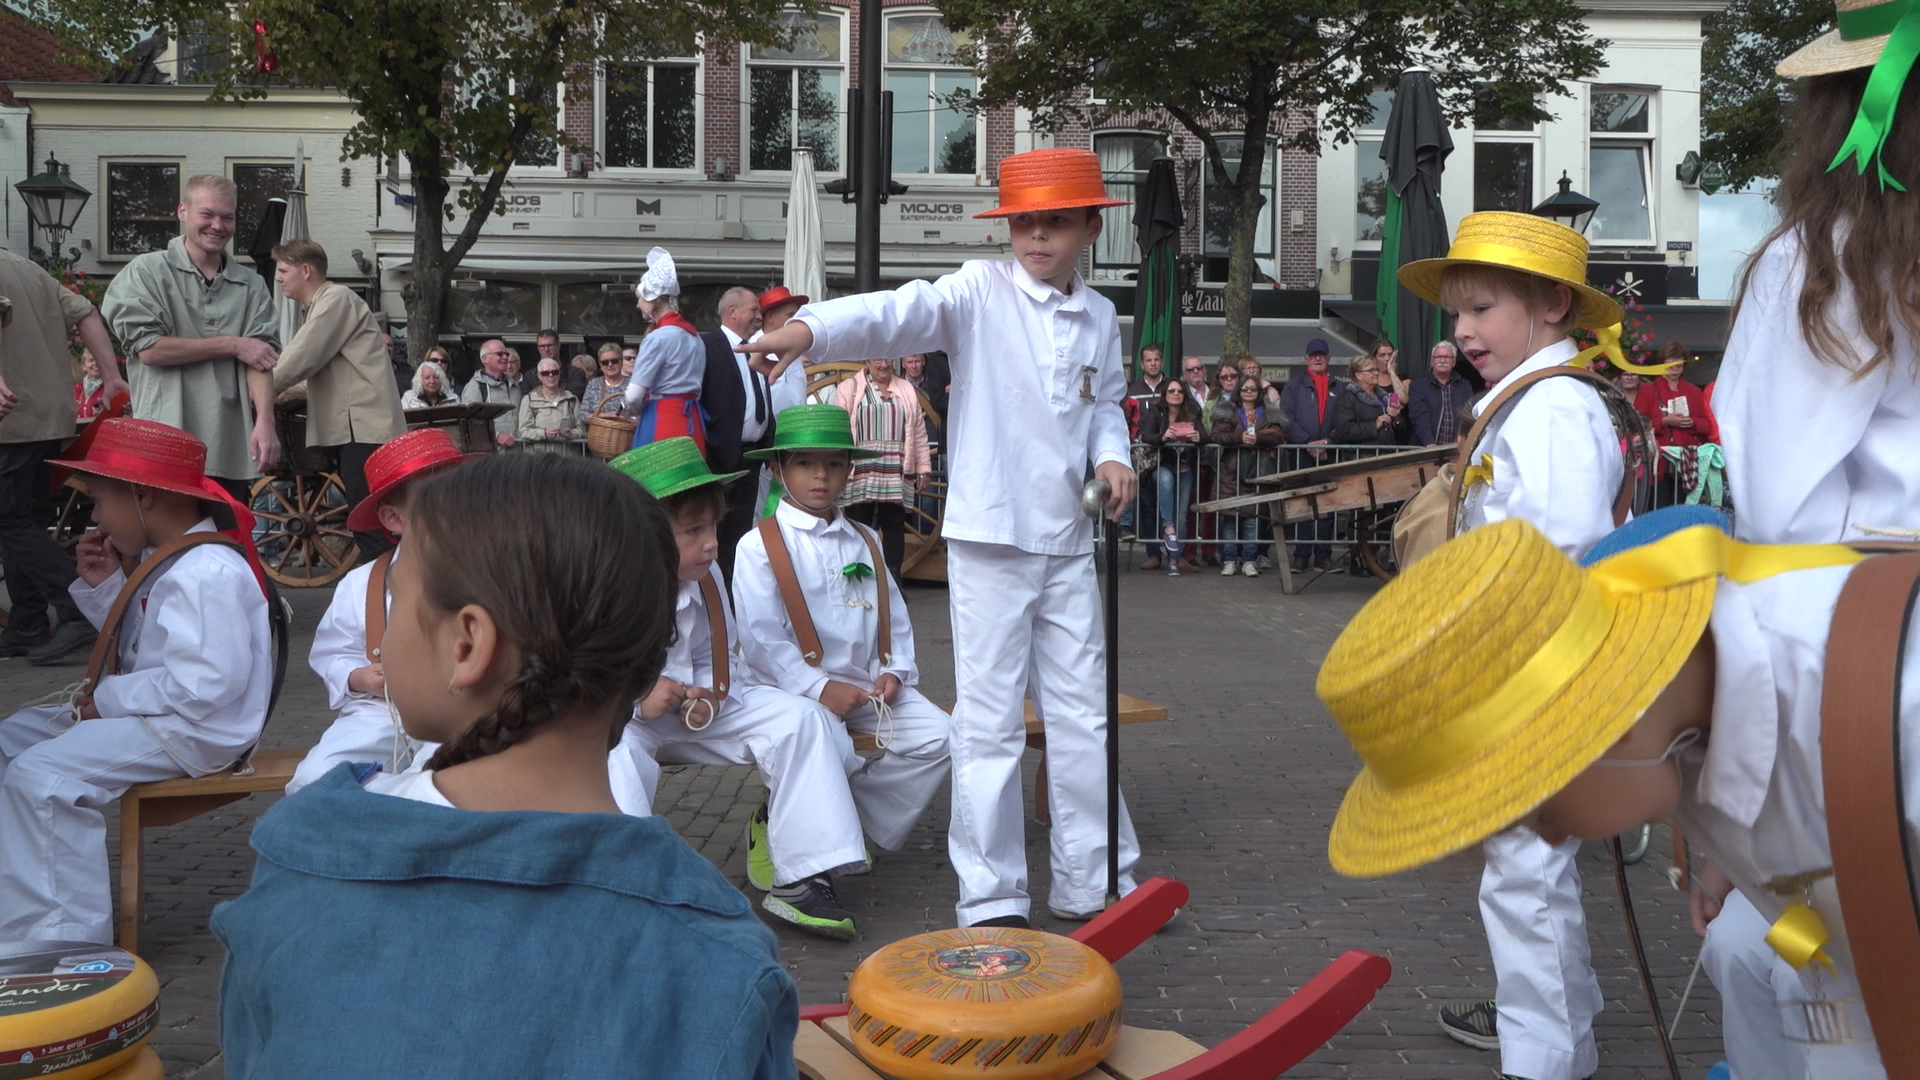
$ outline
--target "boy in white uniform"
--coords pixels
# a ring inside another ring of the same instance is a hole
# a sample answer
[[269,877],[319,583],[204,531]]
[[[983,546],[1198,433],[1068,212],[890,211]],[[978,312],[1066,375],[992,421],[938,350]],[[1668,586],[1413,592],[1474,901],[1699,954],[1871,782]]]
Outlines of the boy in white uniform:
[[[1048,907],[1062,918],[1087,919],[1104,907],[1107,864],[1104,659],[1091,523],[1081,509],[1081,489],[1089,467],[1112,488],[1107,509],[1116,519],[1136,493],[1124,412],[1125,382],[1114,305],[1087,286],[1076,271],[1082,255],[1101,233],[1099,208],[1125,204],[1106,197],[1098,158],[1087,150],[1042,149],[1008,157],[999,167],[1001,206],[977,216],[1008,219],[1015,262],[973,261],[938,281],[807,305],[786,326],[740,348],[756,357],[806,355],[821,363],[942,350],[952,359],[949,486],[943,528],[947,544],[957,686],[949,853],[960,880],[959,924],[1027,925],[1030,906],[1019,764],[1025,745],[1023,697],[1030,685],[1045,725],[1050,766],[1052,884]],[[1119,812],[1119,893],[1130,893],[1138,846],[1124,805]]]
[[[1501,1052],[1503,1075],[1530,1080],[1584,1080],[1599,1066],[1591,1025],[1604,1004],[1592,966],[1574,839],[1550,846],[1528,829],[1511,829],[1492,835],[1482,845],[1486,860],[1479,900],[1496,978],[1496,1001],[1444,1008],[1441,1027],[1460,1042]],[[1409,264],[1399,273],[1408,290],[1457,314],[1455,333],[1462,354],[1488,380],[1488,392],[1474,407],[1480,415],[1504,387],[1532,373],[1571,363],[1580,351],[1568,334],[1573,327],[1605,328],[1621,321],[1620,305],[1585,283],[1587,243],[1580,233],[1534,215],[1488,211],[1463,218],[1448,257]],[[1531,522],[1574,559],[1613,528],[1612,509],[1624,478],[1620,438],[1597,391],[1576,378],[1553,378],[1524,389],[1490,421],[1475,453],[1487,479],[1468,488],[1462,526],[1470,530],[1514,517]]]
[[722,487],[745,473],[712,474],[693,439],[681,436],[650,443],[614,458],[610,464],[662,500],[679,555],[674,639],[661,677],[635,710],[614,757],[628,756],[639,777],[614,765],[615,799],[627,813],[651,805],[659,763],[756,765],[771,797],[749,825],[749,882],[768,892],[762,908],[800,929],[841,941],[856,936],[854,917],[839,905],[830,874],[865,868],[866,852],[846,775],[863,764],[841,722],[818,703],[755,681],[741,667],[740,638],[717,565],[717,526],[725,506]]
[[[950,717],[918,692],[912,628],[902,596],[881,558],[875,533],[836,509],[856,456],[873,456],[854,443],[848,413],[834,405],[802,404],[780,411],[773,448],[748,452],[747,457],[770,462],[783,493],[775,513],[742,538],[736,556],[732,591],[742,624],[743,654],[756,679],[819,703],[852,730],[873,734],[882,752],[846,778],[866,834],[883,849],[898,851],[949,773]],[[790,610],[780,578],[782,564],[790,567],[801,613]],[[796,626],[803,618],[818,639],[812,642]]]
[[[316,628],[309,664],[327,689],[329,704],[338,716],[298,766],[285,790],[291,795],[342,763],[378,762],[389,774],[398,774],[431,757],[436,747],[411,741],[387,706],[383,665],[369,654],[367,611],[369,583],[377,571],[382,583],[380,604],[385,608],[385,577],[392,558],[391,551],[349,572],[339,583],[333,599]],[[347,525],[355,533],[382,529],[396,538],[404,533],[408,503],[416,481],[467,461],[442,428],[419,428],[388,441],[368,457],[366,467],[369,495],[351,510]]]
[[[0,941],[43,939],[111,943],[113,915],[102,808],[135,784],[215,773],[227,768],[255,744],[266,718],[274,675],[266,587],[251,546],[252,516],[204,473],[206,445],[183,431],[148,420],[104,419],[83,459],[57,459],[54,465],[86,474],[98,529],[84,536],[75,555],[79,577],[69,588],[80,611],[102,631],[90,669],[102,675],[70,704],[25,709],[0,724]],[[112,626],[115,603],[130,582],[118,564],[122,552],[153,560],[162,547],[167,555],[141,574]],[[233,514],[233,528],[217,531],[209,507]],[[203,534],[225,537],[216,542],[180,541]]]

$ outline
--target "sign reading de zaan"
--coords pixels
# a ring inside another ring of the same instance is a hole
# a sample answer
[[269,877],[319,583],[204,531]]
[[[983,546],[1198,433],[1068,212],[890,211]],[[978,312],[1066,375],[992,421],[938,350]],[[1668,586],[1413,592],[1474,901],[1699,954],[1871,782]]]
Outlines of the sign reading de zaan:
[[956,223],[968,220],[975,210],[961,201],[936,198],[911,198],[905,200],[895,199],[888,204],[896,208],[899,221],[918,223]]

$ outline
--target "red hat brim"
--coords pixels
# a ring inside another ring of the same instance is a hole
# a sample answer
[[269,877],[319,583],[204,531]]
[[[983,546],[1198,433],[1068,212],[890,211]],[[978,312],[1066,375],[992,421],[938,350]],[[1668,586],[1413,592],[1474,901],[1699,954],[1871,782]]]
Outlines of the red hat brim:
[[386,498],[404,484],[430,472],[458,465],[488,456],[483,453],[465,453],[450,457],[442,457],[425,460],[387,479],[378,486],[370,489],[368,495],[350,510],[346,527],[355,532],[380,532],[383,528],[378,518],[378,510]]
[[177,493],[212,502],[222,502],[222,497],[203,486],[197,486],[169,478],[156,476],[131,468],[122,468],[96,462],[78,460],[54,459],[48,463],[53,470],[52,477],[55,486],[64,483],[70,472],[77,472],[101,476],[144,487]]
[[810,302],[810,297],[799,294],[795,294],[779,299],[771,303],[759,305],[759,313],[763,317],[770,312],[787,305],[804,306]]

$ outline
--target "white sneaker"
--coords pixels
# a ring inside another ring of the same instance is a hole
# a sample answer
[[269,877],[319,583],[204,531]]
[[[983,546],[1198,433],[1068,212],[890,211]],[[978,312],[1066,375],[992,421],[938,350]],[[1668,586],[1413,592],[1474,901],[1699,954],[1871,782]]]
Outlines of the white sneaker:
[[1251,578],[1260,576],[1260,571],[1254,562],[1250,561],[1242,563],[1241,572],[1243,576]]
[[1234,560],[1225,560],[1222,565],[1221,576],[1234,576],[1237,571],[1238,565]]

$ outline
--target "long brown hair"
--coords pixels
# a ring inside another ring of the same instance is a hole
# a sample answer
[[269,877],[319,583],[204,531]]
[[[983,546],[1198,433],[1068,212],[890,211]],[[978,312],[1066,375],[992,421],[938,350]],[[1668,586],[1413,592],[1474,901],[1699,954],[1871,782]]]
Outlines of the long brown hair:
[[[578,708],[607,710],[610,750],[631,716],[632,702],[647,691],[662,671],[672,636],[678,557],[666,515],[644,489],[613,469],[566,455],[497,454],[427,480],[410,502],[406,545],[418,553],[425,602],[447,613],[473,603],[485,609],[520,655],[521,667],[490,711],[439,749],[427,767],[438,770],[501,751],[565,712]],[[482,519],[510,524],[476,535],[471,524]]]
[[[1797,303],[1804,336],[1818,359],[1864,375],[1892,357],[1896,319],[1913,341],[1920,342],[1920,186],[1920,79],[1907,80],[1891,133],[1880,154],[1887,171],[1915,191],[1881,190],[1877,168],[1863,176],[1850,160],[1829,171],[1829,166],[1852,125],[1871,69],[1863,69],[1810,77],[1803,84],[1797,120],[1790,128],[1794,149],[1776,192],[1782,220],[1743,268],[1733,314],[1737,321],[1759,255],[1784,235],[1796,234],[1805,276]],[[1872,356],[1856,355],[1834,314],[1843,282],[1857,308],[1857,330],[1874,346]]]

